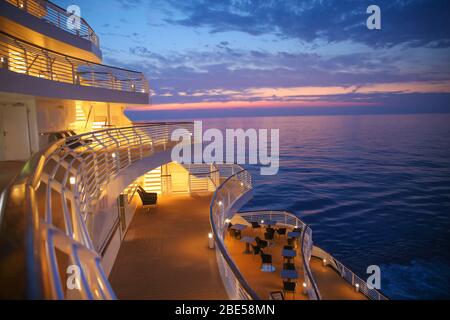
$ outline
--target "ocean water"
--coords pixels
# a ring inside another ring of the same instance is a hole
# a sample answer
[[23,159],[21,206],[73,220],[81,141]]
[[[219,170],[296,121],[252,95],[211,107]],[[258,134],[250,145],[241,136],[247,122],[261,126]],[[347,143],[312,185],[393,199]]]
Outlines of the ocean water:
[[369,265],[379,265],[381,269],[381,286],[384,293],[394,299],[421,299],[450,298],[450,115],[384,115],[279,117],[207,119],[203,122],[206,128],[280,128],[280,170],[277,176],[260,176],[258,167],[248,167],[254,178],[254,199],[243,209],[278,209],[291,211],[312,226],[314,243],[328,251],[362,277],[367,278],[366,270]]
[[287,210],[294,213],[312,226],[314,243],[329,252],[363,278],[367,278],[366,270],[369,265],[378,265],[381,269],[381,290],[391,299],[450,299],[450,115],[446,114],[420,115],[305,116],[204,119],[204,128],[232,129],[243,128],[272,128],[280,130],[280,172],[275,176],[261,176],[259,167],[245,166],[254,177],[254,197],[244,210],[262,209]]

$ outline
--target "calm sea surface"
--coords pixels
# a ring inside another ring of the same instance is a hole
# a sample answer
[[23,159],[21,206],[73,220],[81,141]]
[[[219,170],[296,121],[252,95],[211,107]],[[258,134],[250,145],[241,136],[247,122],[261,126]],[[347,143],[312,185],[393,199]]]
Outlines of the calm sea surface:
[[358,274],[364,277],[368,265],[380,265],[382,273],[382,291],[394,299],[413,299],[450,298],[450,115],[360,115],[356,116],[327,116],[205,119],[205,127],[226,128],[280,128],[280,173],[275,176],[260,176],[258,168],[249,168],[254,177],[255,187],[254,198],[244,209],[279,209],[291,211],[312,226],[314,242],[334,255]]

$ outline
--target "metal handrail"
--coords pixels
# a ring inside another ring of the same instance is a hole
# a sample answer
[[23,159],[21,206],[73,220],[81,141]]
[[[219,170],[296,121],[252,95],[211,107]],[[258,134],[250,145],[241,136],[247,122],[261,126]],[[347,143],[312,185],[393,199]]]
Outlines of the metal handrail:
[[354,287],[358,284],[358,290],[371,300],[389,300],[389,298],[376,289],[371,289],[367,286],[367,282],[363,280],[347,267],[342,263],[335,258],[330,254],[322,249],[318,247],[314,246],[312,253],[312,255],[318,258],[322,259],[326,259],[327,263],[340,274],[343,279]]
[[55,4],[47,0],[4,0],[8,3],[28,13],[53,25],[58,28],[82,38],[86,39],[93,43],[98,49],[100,46],[98,37],[94,31],[86,21],[85,19],[80,17],[80,29],[70,28],[67,26],[67,22],[71,15],[66,10]]
[[[243,300],[259,300],[260,298],[254,290],[252,289],[238,269],[225,246],[223,237],[226,225],[225,220],[231,218],[229,209],[230,210],[235,202],[244,194],[252,189],[251,175],[241,167],[237,165],[233,165],[236,171],[236,173],[228,177],[218,188],[213,195],[210,207],[210,222],[216,246],[216,255],[220,273],[225,286],[230,297]],[[236,186],[236,181],[238,189],[237,193],[233,190]]]
[[80,59],[66,55],[38,46],[17,38],[0,30],[0,69],[6,69],[18,73],[58,82],[76,85],[93,87],[128,92],[149,93],[149,84],[143,73],[105,65],[93,63],[86,60]]
[[[35,155],[25,166],[20,175],[2,197],[5,202],[4,210],[1,214],[0,229],[0,269],[10,268],[11,256],[21,258],[9,274],[0,274],[0,285],[4,288],[2,294],[9,290],[19,290],[17,298],[50,299],[114,299],[115,295],[111,288],[100,264],[100,258],[92,240],[94,236],[92,226],[94,214],[99,207],[99,201],[109,182],[125,169],[134,163],[159,151],[167,150],[171,145],[171,132],[176,129],[193,130],[193,123],[165,123],[156,125],[108,129],[66,138],[53,144],[47,149]],[[72,291],[65,289],[64,276],[67,265],[74,265],[80,269],[80,290]],[[15,278],[25,287],[20,290],[3,285]],[[17,250],[2,250],[12,244]],[[27,273],[27,282],[21,281]],[[18,248],[20,240],[22,245]]]
[[310,264],[310,260],[312,252],[313,243],[312,238],[312,232],[311,228],[306,224],[303,230],[301,241],[302,255],[303,264],[304,268],[306,289],[309,297],[312,300],[322,300],[321,295],[314,277],[311,270]]

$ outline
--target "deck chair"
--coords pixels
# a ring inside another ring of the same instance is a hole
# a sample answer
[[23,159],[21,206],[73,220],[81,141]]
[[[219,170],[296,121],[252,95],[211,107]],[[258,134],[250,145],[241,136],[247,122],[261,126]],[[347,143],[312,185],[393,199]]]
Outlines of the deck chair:
[[288,293],[292,293],[293,294],[293,298],[295,299],[296,287],[296,283],[294,282],[287,281],[283,281],[283,292],[285,296],[287,292]]
[[142,202],[143,208],[147,208],[147,211],[150,211],[150,208],[155,207],[157,204],[157,194],[155,193],[148,193],[140,186],[139,185],[137,191],[139,195]]

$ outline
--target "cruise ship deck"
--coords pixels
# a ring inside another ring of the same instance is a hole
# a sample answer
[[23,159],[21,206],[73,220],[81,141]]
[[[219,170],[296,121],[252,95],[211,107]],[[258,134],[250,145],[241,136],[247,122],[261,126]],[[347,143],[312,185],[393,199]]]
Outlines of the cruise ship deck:
[[[157,207],[149,210],[139,207],[130,225],[109,278],[112,286],[119,299],[163,299],[188,300],[227,299],[228,297],[219,274],[215,251],[208,248],[208,240],[207,236],[210,231],[209,210],[211,196],[174,195],[161,197]],[[227,234],[225,238],[225,244],[232,258],[248,283],[261,299],[269,299],[270,293],[282,290],[282,279],[280,273],[283,268],[282,248],[286,241],[286,236],[277,236],[273,246],[264,251],[273,257],[274,272],[261,272],[261,258],[252,254],[244,254],[245,243],[231,237]],[[357,291],[331,268],[323,266],[321,260],[312,257],[311,267],[323,299],[336,300],[362,300],[367,298]],[[284,299],[307,300],[308,296],[302,292],[303,261],[300,254],[294,260],[299,277],[297,281],[298,287],[295,294],[287,293]],[[250,226],[241,233],[243,237],[247,236],[264,238],[261,230],[253,231]],[[300,246],[296,251],[300,253]]]
[[[276,236],[273,242],[273,245],[263,251],[272,256],[273,264],[275,268],[275,272],[261,272],[261,258],[252,254],[244,254],[245,247],[245,243],[228,235],[225,237],[225,244],[232,258],[251,287],[263,299],[269,299],[270,293],[282,290],[282,283],[281,272],[283,268],[283,262],[282,252],[283,246],[286,245],[286,236]],[[321,260],[313,257],[310,264],[314,276],[320,291],[324,300],[365,300],[367,299],[361,292],[356,292],[354,287],[349,284],[332,269],[328,266],[324,267]],[[294,259],[294,263],[299,277],[296,281],[297,285],[295,294],[285,293],[285,300],[308,300],[308,296],[302,292],[302,284],[304,280],[302,276],[304,272],[303,267],[303,261],[299,245],[296,249],[297,255]],[[264,240],[264,231],[258,229],[253,231],[250,226],[246,230],[242,232],[242,237],[253,237],[258,236]]]
[[185,300],[228,299],[227,295],[220,277],[216,259],[215,251],[208,248],[208,235],[210,231],[209,216],[209,206],[212,196],[196,196],[180,195],[161,197],[158,201],[158,206],[148,212],[147,209],[139,208],[134,217],[124,240],[109,278],[112,286],[119,299],[164,299]]

